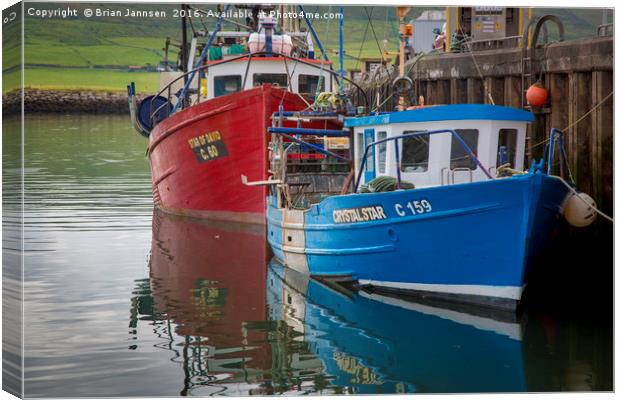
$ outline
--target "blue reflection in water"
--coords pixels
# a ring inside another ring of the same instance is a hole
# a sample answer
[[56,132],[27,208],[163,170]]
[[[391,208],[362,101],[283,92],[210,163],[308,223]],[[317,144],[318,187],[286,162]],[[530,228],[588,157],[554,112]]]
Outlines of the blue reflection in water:
[[351,386],[353,393],[373,393],[426,392],[435,393],[517,391],[526,391],[523,364],[521,326],[516,322],[496,320],[486,316],[479,316],[365,292],[343,293],[272,263],[269,276],[270,304],[288,305],[295,310],[294,314],[272,307],[272,318],[280,317],[301,329],[312,350],[322,361],[328,374],[333,375],[335,385]]

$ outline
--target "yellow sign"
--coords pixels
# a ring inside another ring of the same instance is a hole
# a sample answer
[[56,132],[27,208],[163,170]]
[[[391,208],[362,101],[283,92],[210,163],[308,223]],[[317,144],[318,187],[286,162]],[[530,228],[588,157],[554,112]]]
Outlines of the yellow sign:
[[344,150],[349,149],[349,138],[343,137],[337,137],[333,138],[326,138],[325,141],[325,145],[327,149],[329,149]]
[[198,162],[201,163],[215,159],[224,156],[228,156],[227,150],[223,141],[221,133],[218,131],[214,131],[197,136],[188,140],[189,145],[193,152]]

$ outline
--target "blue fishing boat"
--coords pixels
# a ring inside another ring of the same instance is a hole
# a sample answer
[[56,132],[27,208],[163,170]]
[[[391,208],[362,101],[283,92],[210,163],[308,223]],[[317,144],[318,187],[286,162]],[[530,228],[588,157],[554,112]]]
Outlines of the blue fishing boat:
[[[544,158],[525,166],[526,130],[534,118],[530,111],[488,104],[418,105],[408,107],[404,99],[410,79],[405,76],[401,57],[401,75],[393,84],[400,95],[398,111],[366,113],[364,107],[343,107],[351,103],[342,87],[327,104],[314,104],[306,112],[285,111],[282,107],[272,116],[269,179],[245,184],[270,186],[267,204],[268,240],[276,258],[289,267],[312,276],[395,292],[404,292],[512,309],[518,306],[537,256],[544,250],[563,215],[574,225],[585,226],[596,217],[594,201],[574,190],[574,183],[553,174],[553,162],[559,159],[561,176],[568,172],[562,132],[552,128]],[[335,120],[343,122],[342,130],[304,128],[304,124]],[[299,163],[307,153],[320,154],[322,158],[311,162]]]
[[[309,172],[277,176],[268,199],[268,239],[276,257],[289,267],[308,274],[396,291],[415,291],[421,294],[439,294],[463,301],[474,301],[502,307],[515,307],[520,299],[536,256],[544,248],[561,218],[564,204],[571,192],[563,180],[546,172],[544,159],[523,172],[526,128],[533,118],[530,112],[500,106],[463,104],[432,107],[346,119],[345,126],[352,130],[354,147],[354,171],[357,177],[352,193],[336,194],[322,191],[317,180],[338,181],[336,172]],[[372,184],[381,178],[395,186],[389,191],[378,191]],[[274,128],[273,149],[288,147],[277,133],[287,130]],[[290,183],[300,186],[295,202],[291,200]],[[280,165],[272,171],[281,171],[287,157],[277,157]]]

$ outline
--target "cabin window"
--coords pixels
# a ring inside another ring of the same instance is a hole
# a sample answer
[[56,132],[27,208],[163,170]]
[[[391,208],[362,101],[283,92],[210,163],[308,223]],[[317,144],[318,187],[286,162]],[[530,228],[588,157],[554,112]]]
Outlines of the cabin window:
[[[402,139],[402,143],[401,172],[425,172],[428,170],[429,150],[429,142],[430,138],[429,135],[422,135]],[[403,134],[408,134],[420,132],[421,131],[404,131]]]
[[[365,167],[365,171],[370,173],[374,173],[375,169],[375,161],[374,157],[375,151],[375,146],[369,146],[368,149]],[[365,140],[364,143],[364,148],[362,152],[362,157],[364,151],[366,151],[367,146],[371,143],[375,141],[374,138],[374,129],[366,129],[364,133]]]
[[516,158],[517,138],[518,131],[515,129],[500,129],[499,133],[497,155],[497,161],[496,166],[498,167],[504,163],[510,163],[511,167],[515,167]]
[[[387,146],[387,142],[376,144],[377,150],[377,158],[378,172],[382,174],[386,173],[386,162]],[[387,132],[382,131],[377,133],[377,141],[379,141],[387,138]]]
[[258,73],[253,75],[254,86],[260,86],[263,84],[271,84],[277,87],[282,87],[284,88],[288,86],[288,78],[286,74],[268,73]]
[[214,77],[214,96],[217,97],[237,92],[241,90],[241,75],[228,75],[226,76],[218,76]]
[[[456,137],[452,136],[450,160],[450,169],[453,170],[459,168],[464,168],[474,170],[477,168],[476,162],[468,151],[461,144]],[[457,129],[455,131],[473,152],[475,155],[477,152],[479,131],[476,129]]]
[[357,135],[357,148],[358,160],[358,164],[361,168],[362,162],[362,161],[365,149],[364,142],[364,133],[362,132],[358,132]]
[[308,75],[300,74],[298,77],[298,93],[311,95],[315,95],[317,91],[323,92],[325,87],[325,82],[323,78],[320,89],[318,91],[317,89],[319,85],[319,76],[312,75]]

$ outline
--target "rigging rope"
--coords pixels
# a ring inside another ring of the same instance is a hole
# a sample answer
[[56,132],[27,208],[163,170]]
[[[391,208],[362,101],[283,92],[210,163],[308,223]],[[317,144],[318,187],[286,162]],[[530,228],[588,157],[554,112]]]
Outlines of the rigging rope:
[[355,69],[357,69],[361,60],[362,51],[365,44],[366,39],[369,27],[369,25],[367,22],[363,37],[358,54],[357,61],[355,67]]
[[[296,58],[296,60],[292,70],[289,74],[289,70],[288,65],[286,58],[283,59],[287,76],[288,82],[288,86],[290,90],[291,93],[295,93],[299,98],[303,100],[307,107],[306,109],[311,107],[312,106],[299,92],[295,92],[293,89],[292,84],[292,77],[295,71],[299,61],[299,58]],[[283,91],[283,94],[280,101],[279,106],[282,106],[287,91]]]
[[382,65],[384,65],[386,61],[384,57],[383,52],[378,40],[376,33],[374,29],[374,25],[372,23],[371,16],[374,9],[374,7],[371,8],[371,13],[369,14],[366,6],[364,6],[364,9],[366,14],[368,18],[368,23],[369,23],[375,40],[381,56],[382,61]]
[[[322,59],[319,77],[315,94],[315,99],[318,98],[318,97],[321,92],[321,87],[323,86],[324,78],[324,68],[326,59],[326,55],[322,54],[323,61]],[[330,23],[331,19],[328,19],[326,24],[326,28],[325,37],[328,38]],[[332,7],[330,5],[328,10],[331,14]],[[318,6],[317,9],[318,11]]]

